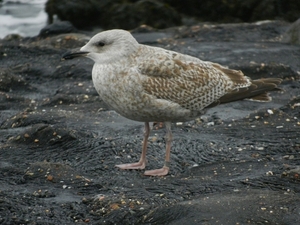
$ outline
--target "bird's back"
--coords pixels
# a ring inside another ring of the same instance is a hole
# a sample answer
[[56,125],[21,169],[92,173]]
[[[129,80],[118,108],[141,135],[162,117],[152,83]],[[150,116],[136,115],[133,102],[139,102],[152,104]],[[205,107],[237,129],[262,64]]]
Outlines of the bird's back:
[[224,67],[218,64],[204,61],[193,57],[164,49],[146,46],[141,46],[141,60],[138,61],[138,71],[144,76],[143,87],[147,93],[154,96],[159,99],[164,99],[178,104],[186,109],[199,111],[216,101],[224,95],[235,89],[247,87],[251,85],[250,79],[244,75],[241,71],[231,70]]

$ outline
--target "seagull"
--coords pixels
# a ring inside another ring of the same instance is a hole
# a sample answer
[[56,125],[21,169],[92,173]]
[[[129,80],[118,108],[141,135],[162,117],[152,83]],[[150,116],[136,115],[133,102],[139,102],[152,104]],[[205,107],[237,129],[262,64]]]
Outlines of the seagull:
[[229,69],[216,63],[201,60],[195,57],[162,48],[139,44],[129,31],[118,29],[99,32],[85,45],[77,52],[66,53],[62,58],[71,59],[84,56],[93,60],[94,64],[92,72],[92,78],[94,86],[103,101],[121,115],[132,120],[144,122],[145,129],[140,160],[135,163],[115,165],[121,169],[145,169],[147,147],[150,130],[149,122],[159,121],[164,122],[166,129],[166,134],[165,138],[166,146],[165,162],[162,168],[151,170],[146,170],[144,174],[150,176],[164,176],[168,174],[170,169],[170,155],[172,138],[171,123],[189,121],[203,115],[207,109],[223,103],[245,99],[263,102],[272,101],[267,92],[276,89],[282,80],[278,78],[265,78],[252,80],[240,71]]

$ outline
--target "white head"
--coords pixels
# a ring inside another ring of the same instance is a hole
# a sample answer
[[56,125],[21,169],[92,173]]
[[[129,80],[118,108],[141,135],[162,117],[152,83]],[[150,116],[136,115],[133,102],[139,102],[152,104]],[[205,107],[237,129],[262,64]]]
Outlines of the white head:
[[138,43],[132,35],[128,31],[115,29],[116,30],[111,30],[102,32],[92,37],[90,41],[84,46],[79,50],[84,52],[88,52],[87,57],[93,59],[97,63],[106,62],[112,60],[117,60],[125,56],[130,54],[137,49]]
[[98,33],[98,34],[91,38],[89,42],[81,48],[79,52],[67,54],[62,58],[69,59],[80,56],[84,56],[89,58],[95,61],[95,63],[108,63],[119,60],[133,53],[137,49],[139,44],[133,36],[128,31],[117,29],[113,30],[110,30]]

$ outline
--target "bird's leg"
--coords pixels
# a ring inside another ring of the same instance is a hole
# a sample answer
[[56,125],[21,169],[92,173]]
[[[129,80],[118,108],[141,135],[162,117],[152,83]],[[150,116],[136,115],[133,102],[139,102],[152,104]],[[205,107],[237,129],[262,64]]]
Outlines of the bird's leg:
[[148,138],[150,133],[150,127],[148,122],[145,122],[144,138],[143,139],[142,153],[140,159],[137,163],[125,164],[116,165],[116,167],[120,168],[121,169],[144,169],[146,164],[146,155],[148,142]]
[[166,130],[166,134],[165,138],[166,142],[166,150],[165,161],[164,166],[160,169],[151,170],[145,171],[145,173],[143,174],[150,176],[163,176],[167,175],[169,171],[170,161],[170,154],[172,138],[171,123],[172,122],[165,122]]

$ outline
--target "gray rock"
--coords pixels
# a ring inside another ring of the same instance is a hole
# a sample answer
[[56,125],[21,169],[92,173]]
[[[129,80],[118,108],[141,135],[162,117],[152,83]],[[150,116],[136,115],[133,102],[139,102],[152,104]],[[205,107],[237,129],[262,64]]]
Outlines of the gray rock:
[[50,24],[45,27],[40,31],[39,36],[42,37],[47,37],[53,35],[68,33],[76,32],[78,30],[68,21],[57,21],[57,22]]
[[111,1],[103,0],[91,0],[87,1],[83,0],[73,1],[67,1],[49,0],[46,4],[46,12],[48,13],[49,23],[53,23],[53,16],[57,15],[60,20],[68,20],[76,27],[80,29],[87,29],[93,27],[101,27],[105,29],[117,28],[128,29],[134,29],[140,25],[145,24],[158,28],[163,28],[180,25],[181,21],[180,15],[172,7],[157,0],[145,0],[129,2],[125,2],[118,0],[109,0]]
[[283,42],[293,44],[300,45],[300,17],[298,20],[293,23],[290,27],[283,35]]

